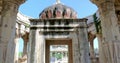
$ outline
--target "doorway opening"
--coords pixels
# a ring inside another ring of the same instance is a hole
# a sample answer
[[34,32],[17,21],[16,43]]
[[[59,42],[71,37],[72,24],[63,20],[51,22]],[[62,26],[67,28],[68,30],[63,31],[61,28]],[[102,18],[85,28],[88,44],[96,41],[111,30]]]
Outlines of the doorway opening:
[[46,40],[46,63],[72,63],[72,40],[70,39],[50,39]]

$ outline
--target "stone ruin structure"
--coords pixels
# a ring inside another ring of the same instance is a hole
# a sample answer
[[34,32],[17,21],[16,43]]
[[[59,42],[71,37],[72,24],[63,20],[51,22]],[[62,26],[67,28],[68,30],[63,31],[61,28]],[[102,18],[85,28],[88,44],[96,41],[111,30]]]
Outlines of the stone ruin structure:
[[[88,60],[87,61],[85,60],[80,61],[80,63],[87,63],[91,62],[95,63],[96,59],[94,58],[96,58],[94,54],[93,41],[96,36],[98,38],[99,46],[99,63],[120,63],[120,58],[119,60],[120,52],[119,54],[120,48],[120,46],[119,41],[120,43],[119,21],[120,1],[118,0],[91,0],[91,2],[92,2],[98,6],[98,10],[95,14],[84,18],[87,18],[88,32],[88,42],[90,42],[90,57],[91,61],[87,62]],[[22,18],[23,19],[17,18],[21,15],[17,15],[19,6],[26,1],[22,0],[0,0],[0,62],[3,63],[16,63],[18,62],[18,58],[17,54],[18,54],[17,48],[18,42],[19,37],[22,36],[24,39],[24,44],[27,46],[27,45],[25,44],[30,43],[28,36],[30,32],[31,33],[28,29],[27,31],[27,27],[29,27],[30,23],[26,21],[31,18],[25,16],[20,18]],[[32,21],[30,22],[43,22],[43,24],[46,20],[44,18],[51,18],[51,17],[51,11],[48,11],[48,16],[44,16],[44,14],[41,15],[43,16],[39,16],[44,19],[30,20]],[[58,18],[61,22],[61,17],[59,16],[62,16],[59,11],[61,10],[57,9],[58,11],[56,12],[57,16],[52,17],[53,18]],[[37,57],[33,58],[32,59],[35,60],[31,63],[43,63],[44,60],[42,60],[39,62],[35,62]],[[27,51],[26,49],[27,47],[24,47],[24,55],[22,56],[26,55]],[[69,13],[67,14],[65,14],[63,18],[65,17],[68,18]],[[74,60],[77,60],[80,58],[73,58],[73,63],[74,63]],[[27,59],[23,57],[21,60],[21,61],[24,60],[26,61]],[[31,53],[28,53],[29,56],[27,57],[29,61],[29,58],[31,58],[29,54]],[[31,29],[35,29],[34,24],[32,28],[31,26]],[[36,29],[37,32],[41,30]],[[89,56],[86,56],[82,58],[86,58]],[[77,56],[75,57],[80,57],[81,59],[81,56]],[[26,19],[25,22],[23,18],[24,18]],[[40,24],[36,24],[36,26],[41,24],[39,23]],[[45,30],[44,30],[42,31],[45,32],[47,31]],[[64,19],[66,23],[66,21],[68,20]],[[73,21],[70,18],[71,22]],[[72,37],[70,34],[69,37]],[[55,21],[53,20],[57,21],[55,19],[52,20]],[[68,31],[66,32],[70,32],[70,33],[72,32]],[[76,63],[79,62],[77,61],[76,61]],[[21,16],[23,16],[22,13]],[[77,22],[77,20],[74,21]],[[75,28],[73,27],[72,27],[73,29]],[[51,30],[47,30],[48,31],[50,31]],[[77,18],[76,16],[75,19]],[[40,27],[39,25],[38,28]],[[74,24],[73,22],[72,24]],[[47,28],[49,29],[49,27]],[[65,31],[64,29],[63,31]],[[74,36],[73,38],[75,38]],[[79,22],[79,19],[78,20]],[[81,19],[80,20],[81,22]]]
[[[63,3],[55,2],[57,3],[47,8],[40,13],[40,19],[30,19],[31,23],[31,25],[30,30],[31,28],[29,41],[30,45],[28,47],[29,51],[28,52],[28,63],[50,63],[49,57],[51,56],[47,55],[51,53],[49,53],[50,44],[51,46],[53,41],[55,45],[68,45],[68,54],[69,56],[68,63],[77,63],[82,62],[79,60],[83,60],[81,61],[84,62],[88,63],[89,61],[89,45],[87,35],[87,23],[86,25],[87,19],[77,19],[76,13],[73,9],[62,4]],[[78,36],[79,38],[79,39],[77,38]],[[63,43],[61,42],[62,40],[63,42]],[[47,45],[48,43],[49,45]],[[79,57],[80,59],[78,59]],[[56,43],[58,44],[55,44]]]

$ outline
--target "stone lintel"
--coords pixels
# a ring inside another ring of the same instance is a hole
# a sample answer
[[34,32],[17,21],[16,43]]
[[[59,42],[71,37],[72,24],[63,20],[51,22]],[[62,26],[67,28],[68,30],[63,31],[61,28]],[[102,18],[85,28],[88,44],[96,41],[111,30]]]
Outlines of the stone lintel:
[[78,26],[76,27],[30,27],[31,30],[35,30],[40,29],[40,32],[72,32],[77,31],[78,28],[89,28],[86,26]]
[[42,24],[44,25],[31,25],[31,27],[41,27],[39,28],[48,27],[75,27],[73,28],[80,26],[78,24],[66,25],[46,25]]
[[[89,28],[87,26],[77,26],[77,27],[30,27],[31,30],[36,30],[36,29],[44,29],[44,28],[50,29],[50,28],[63,28],[64,30],[69,30],[69,29],[76,29],[76,28]],[[69,28],[69,29],[66,29],[66,28]],[[57,29],[55,29],[55,32]],[[65,29],[64,28],[65,28]]]
[[73,21],[78,22],[87,22],[88,19],[85,18],[81,19],[57,19],[51,18],[53,19],[29,19],[31,23],[32,22],[36,22],[49,21],[62,21],[65,22],[63,21],[75,22]]
[[70,29],[83,28],[88,28],[87,24],[86,23],[87,19],[31,19],[30,22],[31,20],[31,24],[30,29],[35,29],[33,30],[38,29],[45,29],[43,30],[48,29],[46,30],[50,29],[51,30],[52,29],[53,30],[54,28],[55,32],[58,28],[59,30],[62,29],[66,30]]

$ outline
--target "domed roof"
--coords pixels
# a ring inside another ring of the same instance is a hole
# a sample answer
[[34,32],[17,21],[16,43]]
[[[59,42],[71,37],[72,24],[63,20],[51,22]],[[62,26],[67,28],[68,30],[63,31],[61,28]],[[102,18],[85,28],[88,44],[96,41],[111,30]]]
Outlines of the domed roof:
[[43,19],[50,18],[77,18],[77,13],[71,8],[62,4],[63,3],[57,3],[45,9],[40,13],[39,18]]

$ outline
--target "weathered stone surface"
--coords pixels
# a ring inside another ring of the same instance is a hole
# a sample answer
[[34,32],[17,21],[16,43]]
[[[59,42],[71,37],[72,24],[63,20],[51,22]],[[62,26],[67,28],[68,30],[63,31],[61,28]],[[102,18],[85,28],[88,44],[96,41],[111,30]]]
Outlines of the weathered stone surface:
[[23,57],[27,55],[27,46],[29,39],[29,33],[27,31],[22,37],[24,41],[24,43],[23,54],[22,55]]
[[0,13],[1,13],[0,17],[1,15],[0,26],[0,41],[1,45],[6,45],[1,47],[2,48],[0,58],[1,56],[0,61],[3,63],[15,63],[15,51],[16,47],[17,43],[16,45],[15,33],[15,29],[16,17],[18,10],[19,5],[22,3],[20,0],[19,1],[13,0],[2,0],[2,11]]
[[[46,46],[48,45],[44,46],[45,42],[45,39],[57,39],[55,40],[60,39],[72,39],[72,47],[71,45],[72,49],[71,48],[73,55],[74,56],[70,56],[73,58],[73,63],[90,63],[89,50],[89,45],[87,33],[87,28],[86,19],[31,19],[31,30],[30,37],[31,35],[30,42],[29,48],[30,46],[28,57],[29,55],[28,59],[28,63],[30,62],[33,63],[43,63],[45,62],[44,58],[45,60],[44,56],[46,55],[44,55],[45,51],[44,53],[45,49],[43,48],[48,47]],[[46,22],[47,23],[51,23],[49,24],[42,24]],[[52,24],[53,22],[57,22],[56,23]],[[68,24],[66,24],[64,23],[68,22]],[[45,27],[47,26],[47,31]],[[60,25],[58,26],[54,26],[56,25]],[[61,22],[60,23],[60,24],[57,23]],[[60,28],[58,29],[57,27],[58,27]],[[52,25],[52,30],[51,28]],[[65,27],[67,26],[68,28]],[[62,33],[65,32],[67,33]],[[72,27],[72,31],[71,29]],[[64,27],[63,25],[64,24]],[[42,34],[43,33],[45,34]],[[45,38],[42,38],[43,37]],[[38,52],[40,53],[37,53]],[[49,63],[49,60],[48,61]]]
[[80,58],[81,63],[90,63],[89,50],[89,43],[87,37],[88,39],[88,35],[86,34],[87,30],[88,29],[78,29],[79,37],[78,35],[80,42],[79,41],[80,49],[81,50],[79,50],[81,54],[81,60]]
[[77,13],[71,8],[62,4],[63,3],[57,3],[45,9],[41,12],[39,16],[41,16],[39,17],[43,19],[56,18],[77,18]]
[[73,53],[72,51],[73,55],[73,63],[80,63],[80,53],[79,48],[80,50],[79,46],[80,46],[78,42],[79,40],[78,36],[76,32],[71,32],[70,35],[71,40],[72,38],[72,43]]
[[29,55],[31,56],[28,56],[28,63],[45,63],[45,39],[43,35],[44,34],[41,34],[39,29],[37,30],[31,30],[30,35],[31,36],[30,39],[30,43],[29,48],[30,46]]
[[94,35],[90,32],[88,34],[88,40],[90,44],[90,49],[89,47],[90,51],[90,55],[91,63],[96,63],[96,59],[94,51],[94,40],[96,36]]
[[96,34],[97,39],[98,39],[99,51],[99,63],[104,63],[105,60],[106,62],[105,56],[104,58],[105,53],[104,55],[104,49],[102,43],[103,45],[102,40],[102,35],[100,34]]
[[118,57],[114,55],[116,55],[116,51],[114,51],[114,45],[115,47],[114,42],[114,40],[118,40],[119,41],[120,36],[118,22],[117,15],[116,17],[115,11],[114,0],[101,0],[103,1],[97,0],[92,0],[98,7],[99,9],[101,22],[102,30],[102,44],[101,42],[102,52],[101,53],[105,54],[100,56],[100,57],[103,56],[102,58],[104,58],[102,63],[120,63],[114,59],[117,59]]
[[[72,39],[73,53],[73,63],[90,63],[89,49],[89,43],[87,37],[87,29],[85,28],[80,29],[82,30],[78,29],[78,31],[72,32],[71,31],[70,36]],[[83,25],[85,25],[84,23]]]

